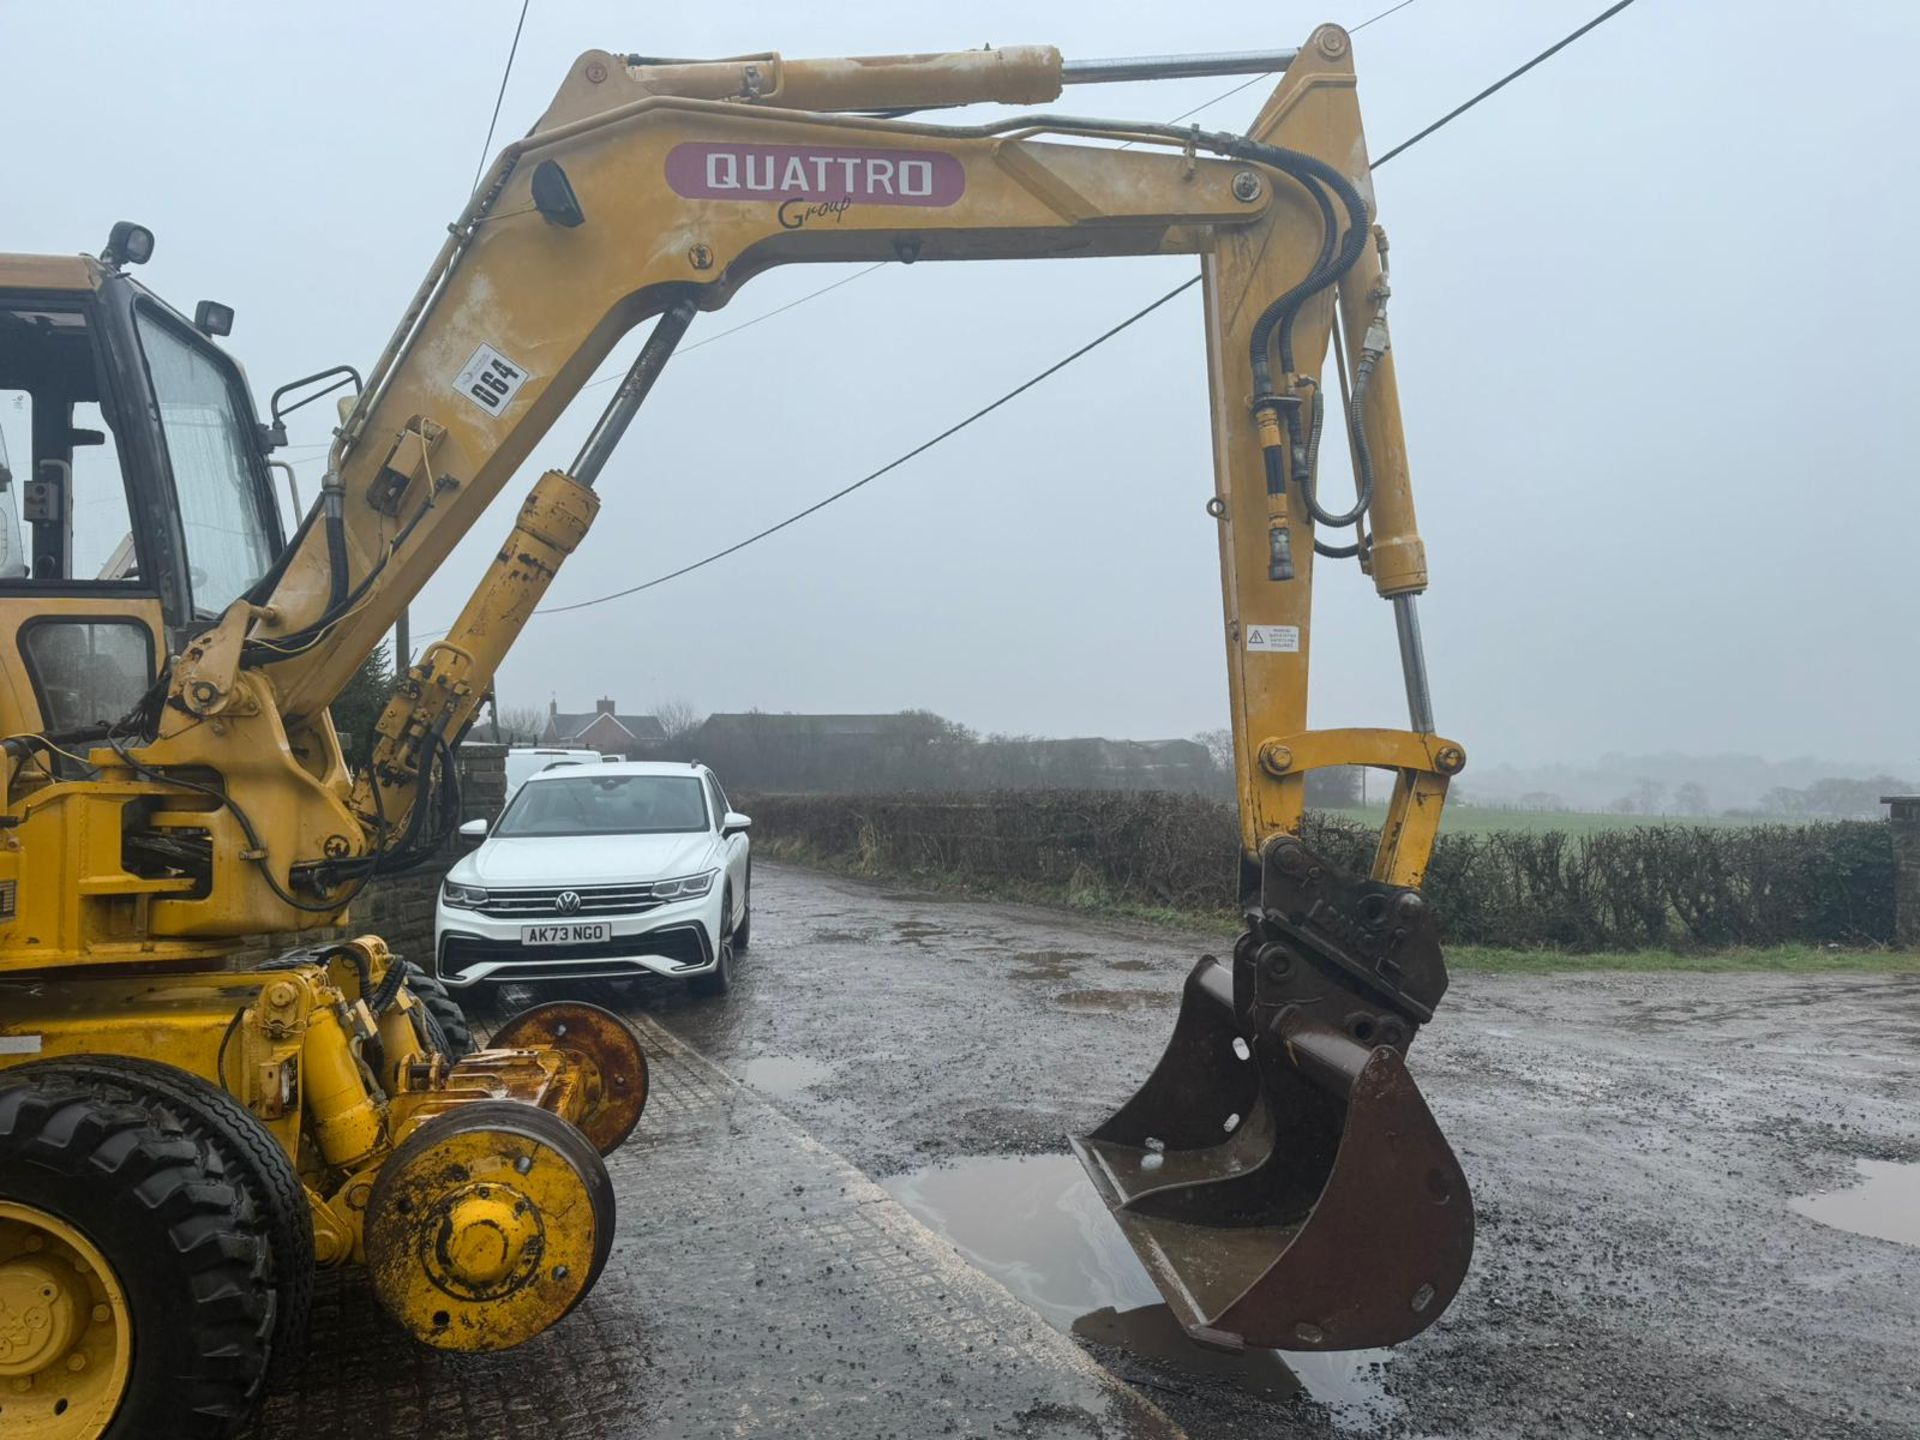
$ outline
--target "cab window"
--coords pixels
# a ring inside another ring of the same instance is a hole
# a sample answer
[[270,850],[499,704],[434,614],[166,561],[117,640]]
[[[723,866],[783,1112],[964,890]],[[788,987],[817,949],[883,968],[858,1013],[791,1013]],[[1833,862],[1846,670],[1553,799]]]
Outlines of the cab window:
[[111,417],[103,407],[93,338],[86,309],[54,303],[0,303],[0,581],[126,582],[140,579],[127,495]]
[[264,575],[274,557],[261,510],[248,417],[239,403],[233,374],[203,345],[142,307],[135,314],[174,484],[186,549],[193,607],[200,614],[217,614]]

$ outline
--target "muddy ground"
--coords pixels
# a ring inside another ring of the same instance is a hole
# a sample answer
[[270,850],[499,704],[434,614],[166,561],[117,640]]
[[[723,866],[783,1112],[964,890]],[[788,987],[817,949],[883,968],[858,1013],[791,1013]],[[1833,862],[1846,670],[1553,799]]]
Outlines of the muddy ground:
[[[1743,1435],[1748,1437],[1920,1436],[1920,1249],[1828,1227],[1796,1211],[1795,1198],[1853,1184],[1856,1160],[1920,1162],[1920,976],[1579,974],[1558,978],[1462,975],[1412,1054],[1413,1069],[1471,1178],[1480,1212],[1477,1258],[1461,1295],[1440,1324],[1412,1343],[1309,1378],[1308,1393],[1139,1358],[1093,1339],[1094,1354],[1141,1387],[1197,1438],[1382,1433],[1425,1436]],[[1055,1161],[980,1166],[981,1157],[1050,1156],[1124,1100],[1149,1070],[1172,1024],[1180,981],[1197,953],[1226,941],[1030,908],[970,902],[762,864],[755,875],[753,947],[728,1000],[695,1002],[670,989],[629,997],[936,1223],[973,1193],[994,1197],[1037,1186],[1041,1212],[1082,1203],[1058,1190]],[[1045,1257],[1011,1255],[1003,1269],[1015,1289],[1046,1290]],[[1079,1302],[1070,1276],[1035,1302],[1063,1316]],[[927,1166],[973,1162],[946,1195]],[[1092,1285],[1088,1302],[1127,1304],[1130,1281],[1109,1295]]]

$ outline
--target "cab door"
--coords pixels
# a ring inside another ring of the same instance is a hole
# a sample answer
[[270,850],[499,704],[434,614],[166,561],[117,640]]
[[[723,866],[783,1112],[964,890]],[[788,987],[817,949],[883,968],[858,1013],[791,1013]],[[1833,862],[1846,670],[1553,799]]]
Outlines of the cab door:
[[[130,713],[155,683],[166,650],[167,610],[153,576],[164,549],[145,538],[166,521],[163,509],[144,507],[127,473],[142,445],[134,439],[144,407],[114,384],[106,321],[94,290],[8,290],[0,268],[0,736],[94,737]],[[51,767],[58,753],[39,746],[38,767]]]

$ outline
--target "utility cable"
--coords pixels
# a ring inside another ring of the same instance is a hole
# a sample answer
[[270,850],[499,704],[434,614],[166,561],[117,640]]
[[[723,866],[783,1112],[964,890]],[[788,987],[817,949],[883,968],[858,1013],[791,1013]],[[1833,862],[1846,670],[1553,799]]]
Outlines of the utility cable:
[[522,0],[521,8],[491,117],[472,186],[477,189],[485,167],[517,51],[529,6],[531,0]]
[[802,510],[722,550],[636,586],[615,593],[572,604],[543,607],[535,613],[556,614],[589,607],[647,590],[705,567],[790,526],[876,480],[980,420],[1104,344],[1196,284],[1202,277],[1195,275],[1066,356],[909,451]]
[[1377,168],[1412,146],[1425,139],[1588,33],[1630,6],[1636,0],[1619,0],[1615,4],[1468,100],[1375,160],[1371,168]]
[[[1267,71],[1255,75],[1206,101],[1173,118],[1167,123],[1176,123],[1192,117],[1270,77],[1277,72]],[[1349,35],[1355,34],[1413,4],[1415,0],[1399,0],[1399,2],[1355,25],[1348,31]],[[1118,148],[1130,148],[1132,141]]]
[[[782,305],[690,344],[677,347],[676,354],[684,355],[737,333],[829,293],[886,267],[893,262],[880,261],[796,298]],[[625,377],[625,368],[587,383],[581,387],[582,391],[616,382]]]

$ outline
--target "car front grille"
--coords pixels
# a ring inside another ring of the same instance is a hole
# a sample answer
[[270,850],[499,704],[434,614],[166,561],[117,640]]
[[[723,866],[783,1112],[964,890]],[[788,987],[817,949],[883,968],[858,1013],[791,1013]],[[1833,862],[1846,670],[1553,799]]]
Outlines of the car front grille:
[[[606,973],[617,973],[622,967],[612,963],[644,956],[665,958],[684,968],[704,965],[713,958],[705,930],[697,925],[686,925],[584,945],[525,946],[513,941],[492,941],[451,932],[442,938],[438,959],[440,975],[458,977],[476,965],[489,962],[505,968],[492,973],[499,979],[563,978],[580,972],[583,967],[604,968]],[[636,973],[647,967],[636,965],[631,967]]]
[[[508,888],[487,887],[488,901],[470,908],[482,914],[499,917],[544,917],[561,916],[630,915],[646,913],[664,903],[654,897],[652,885],[647,882],[595,886]],[[562,909],[558,899],[564,892],[578,896],[578,906]]]

